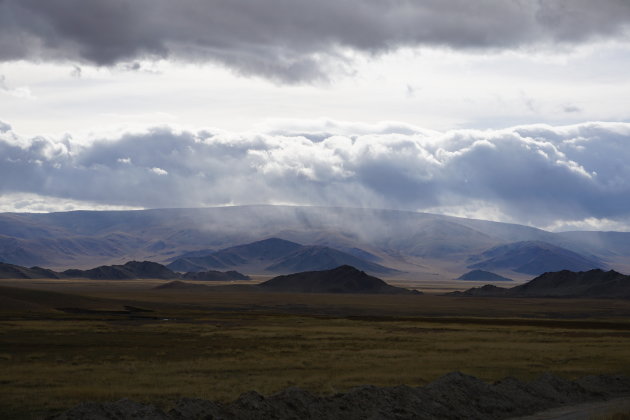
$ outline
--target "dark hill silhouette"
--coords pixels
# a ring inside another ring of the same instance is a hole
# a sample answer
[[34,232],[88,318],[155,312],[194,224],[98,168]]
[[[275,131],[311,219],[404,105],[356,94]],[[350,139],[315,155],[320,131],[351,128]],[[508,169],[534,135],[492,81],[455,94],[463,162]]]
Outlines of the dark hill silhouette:
[[543,241],[522,241],[494,247],[469,260],[474,263],[467,266],[470,268],[486,270],[501,269],[507,269],[526,274],[538,275],[543,273],[563,270],[580,271],[603,267],[603,263],[593,258],[589,258],[564,248]]
[[475,281],[490,281],[494,282],[503,281],[514,281],[506,277],[501,276],[492,272],[477,269],[464,274],[456,279],[458,280]]
[[381,274],[398,272],[392,269],[348,253],[324,246],[307,246],[275,237],[251,243],[223,249],[210,254],[176,259],[166,267],[179,272],[188,271],[204,271],[210,269],[221,269],[229,267],[235,267],[244,271],[253,269],[275,273],[291,273],[305,271],[324,270],[333,268],[343,265],[352,265],[362,270]]
[[491,297],[504,296],[508,289],[489,284],[479,287],[472,288],[465,291],[458,291],[447,293],[447,295],[454,296],[480,297]]
[[87,270],[70,269],[61,273],[63,276],[73,278],[85,278],[98,280],[105,279],[117,280],[132,279],[170,279],[177,278],[180,276],[162,265],[154,262],[146,261],[139,262],[137,261],[131,261],[121,265],[101,266]]
[[86,270],[70,269],[63,272],[59,272],[39,267],[28,268],[12,264],[0,263],[0,279],[51,279],[82,278],[98,280],[121,280],[144,279],[175,279],[184,278],[190,280],[212,281],[249,280],[251,278],[236,271],[226,271],[188,272],[181,275],[172,271],[159,263],[147,261],[130,261],[122,265],[101,266]]
[[509,289],[507,294],[511,296],[528,297],[558,297],[605,298],[630,298],[630,277],[612,270],[606,271],[595,269],[581,272],[574,272],[566,270],[546,273],[522,285]]
[[371,294],[412,294],[417,292],[402,288],[389,285],[380,279],[369,275],[351,266],[345,265],[329,270],[303,272],[287,275],[279,276],[260,284],[259,287],[267,291],[302,293],[348,293]]
[[182,275],[182,278],[186,280],[205,281],[223,281],[246,280],[251,280],[250,277],[236,271],[228,271],[224,272],[213,270],[202,272],[189,272]]
[[179,280],[175,280],[167,283],[156,286],[154,289],[161,290],[210,290],[209,286],[204,285],[200,284],[190,283]]
[[630,277],[612,270],[606,271],[595,269],[590,271],[575,272],[567,270],[545,273],[524,284],[507,289],[500,288],[489,285],[460,292],[454,292],[450,294],[456,296],[519,297],[566,298],[609,298],[630,299]]
[[55,279],[60,278],[59,273],[39,267],[34,267],[28,268],[16,265],[4,263],[0,263],[0,278],[5,279],[27,279],[46,278]]

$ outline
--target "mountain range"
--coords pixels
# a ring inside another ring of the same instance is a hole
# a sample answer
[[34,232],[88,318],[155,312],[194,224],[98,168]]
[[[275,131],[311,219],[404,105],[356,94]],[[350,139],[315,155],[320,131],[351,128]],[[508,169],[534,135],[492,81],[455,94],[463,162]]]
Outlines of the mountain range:
[[[430,279],[453,279],[472,269],[486,270],[521,281],[550,270],[585,270],[596,268],[630,271],[630,232],[551,232],[527,226],[406,211],[347,208],[279,206],[235,206],[213,208],[122,211],[81,211],[50,213],[0,213],[0,261],[23,266],[38,266],[58,270],[120,264],[130,260],[146,260],[168,265],[181,258],[198,263],[197,257],[209,260],[196,267],[175,267],[187,271],[212,268],[221,270],[248,267],[246,274],[279,274],[322,267],[307,262],[329,260],[341,264],[355,265],[363,270],[397,278]],[[257,250],[258,260],[237,247],[271,238],[292,242],[286,249],[275,245],[268,250]],[[349,260],[348,255],[362,260]]]
[[250,272],[258,272],[262,271],[278,273],[292,273],[304,271],[322,270],[334,268],[343,265],[351,265],[359,269],[375,273],[395,273],[395,270],[350,254],[325,246],[304,246],[297,243],[277,238],[270,238],[248,244],[231,247],[203,255],[191,256],[187,253],[166,266],[172,270],[179,271],[202,271],[219,268],[235,268],[241,271]]

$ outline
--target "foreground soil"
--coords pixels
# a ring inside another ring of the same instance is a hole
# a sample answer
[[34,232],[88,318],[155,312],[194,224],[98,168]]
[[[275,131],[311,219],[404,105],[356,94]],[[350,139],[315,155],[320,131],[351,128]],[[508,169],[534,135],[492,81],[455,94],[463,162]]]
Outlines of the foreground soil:
[[315,398],[328,398],[364,385],[384,388],[424,386],[455,370],[489,383],[511,376],[527,383],[548,372],[568,380],[599,374],[630,374],[630,302],[613,300],[505,299],[500,300],[433,296],[364,296],[216,293],[160,293],[153,290],[154,284],[137,284],[113,288],[101,283],[31,284],[18,289],[0,287],[0,418],[39,418],[56,415],[86,401],[111,402],[126,398],[168,413],[185,397],[227,404],[252,391],[267,396],[297,387]]

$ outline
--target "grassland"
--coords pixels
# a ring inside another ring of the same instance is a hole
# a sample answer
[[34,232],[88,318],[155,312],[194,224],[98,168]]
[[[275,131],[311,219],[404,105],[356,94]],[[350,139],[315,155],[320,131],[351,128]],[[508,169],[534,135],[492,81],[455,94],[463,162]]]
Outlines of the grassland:
[[[267,395],[293,385],[319,393],[332,393],[363,384],[421,386],[448,372],[458,370],[489,381],[508,376],[530,379],[548,370],[570,378],[596,373],[630,373],[630,303],[622,301],[521,300],[455,298],[424,296],[293,295],[289,294],[156,292],[136,285],[126,288],[108,288],[101,285],[83,288],[82,297],[41,291],[0,288],[0,302],[14,302],[0,308],[0,413],[2,418],[37,418],[87,400],[113,400],[126,397],[167,408],[182,396],[228,401],[251,389]],[[63,312],[53,308],[72,306],[92,310]],[[124,311],[124,304],[144,308],[152,312]]]

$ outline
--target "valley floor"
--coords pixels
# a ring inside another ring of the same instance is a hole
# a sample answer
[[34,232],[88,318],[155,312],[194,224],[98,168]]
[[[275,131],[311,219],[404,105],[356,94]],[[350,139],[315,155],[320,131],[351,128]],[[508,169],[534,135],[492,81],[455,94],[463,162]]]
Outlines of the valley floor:
[[400,385],[422,386],[448,372],[459,371],[490,381],[511,376],[527,381],[547,371],[572,379],[588,374],[619,373],[630,375],[630,302],[609,300],[495,299],[459,298],[429,295],[413,296],[312,295],[215,292],[155,291],[150,284],[135,283],[122,287],[102,282],[74,282],[71,286],[52,283],[16,283],[24,287],[15,289],[16,282],[0,282],[0,418],[35,418],[64,410],[82,401],[128,398],[168,408],[181,396],[228,401],[251,389],[267,395],[293,385],[324,395],[364,384],[383,386]]

